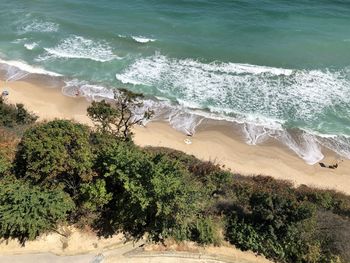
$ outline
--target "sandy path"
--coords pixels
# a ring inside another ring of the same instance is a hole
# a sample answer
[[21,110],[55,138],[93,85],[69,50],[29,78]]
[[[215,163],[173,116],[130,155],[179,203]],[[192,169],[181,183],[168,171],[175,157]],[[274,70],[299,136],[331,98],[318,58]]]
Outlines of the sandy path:
[[[249,252],[241,252],[237,250],[232,255],[228,256],[220,254],[193,253],[185,252],[142,252],[144,251],[132,252],[135,250],[135,246],[131,242],[121,248],[112,250],[97,254],[98,253],[92,253],[84,255],[64,256],[55,255],[50,253],[32,254],[10,255],[0,255],[0,263],[10,262],[13,263],[48,263],[46,262],[55,263],[183,263],[197,262],[200,263],[219,263],[223,262],[242,263],[271,263],[271,262],[261,257],[257,257]],[[127,254],[131,252],[133,254]]]
[[[272,263],[261,256],[256,256],[251,252],[243,252],[233,247],[220,247],[196,248],[197,252],[191,252],[183,251],[179,252],[173,251],[162,251],[145,250],[140,246],[144,245],[144,241],[139,241],[135,243],[131,242],[114,244],[114,241],[110,239],[103,240],[112,244],[112,248],[108,247],[102,249],[97,249],[87,254],[80,254],[68,256],[64,255],[67,251],[60,249],[61,245],[58,240],[55,248],[51,247],[58,255],[53,254],[52,252],[39,253],[29,252],[38,245],[41,244],[43,250],[50,251],[50,247],[45,245],[41,240],[28,242],[26,252],[18,254],[21,251],[8,249],[5,254],[0,253],[0,263],[54,263],[162,263],[178,263],[182,262],[215,263],[225,262],[242,263]],[[74,235],[78,235],[80,240],[69,241],[70,252],[74,251],[71,246],[75,247],[77,242],[90,243],[96,240],[94,236],[88,236],[75,230]],[[50,234],[50,239],[54,238],[58,234]],[[6,244],[1,244],[0,248],[6,248]],[[75,252],[84,253],[84,250],[76,250]]]
[[[47,262],[54,263],[93,263],[94,255],[69,256],[58,256],[51,254],[46,253],[48,254],[40,254],[22,255],[0,256],[0,262],[3,263],[49,263]],[[95,262],[98,263],[100,262]]]
[[[350,160],[346,160],[340,164],[338,168],[334,170],[322,168],[317,164],[312,166],[308,165],[291,151],[275,143],[270,143],[266,145],[250,146],[244,143],[242,139],[235,137],[229,127],[211,125],[205,129],[201,129],[191,138],[192,144],[188,145],[183,141],[188,137],[172,128],[166,123],[154,122],[149,124],[145,128],[136,126],[135,142],[142,146],[162,146],[177,149],[196,156],[204,160],[214,160],[236,172],[246,175],[257,174],[268,175],[280,179],[286,179],[298,184],[304,184],[317,187],[335,189],[350,194]],[[91,124],[86,114],[86,109],[89,104],[84,98],[74,98],[63,96],[59,89],[18,81],[7,84],[7,89],[10,93],[8,100],[13,103],[24,103],[28,109],[38,114],[41,120],[45,119],[64,118],[72,119],[84,123]],[[334,153],[323,152],[327,156],[325,162],[332,163],[337,158]],[[0,92],[6,83],[0,81]]]

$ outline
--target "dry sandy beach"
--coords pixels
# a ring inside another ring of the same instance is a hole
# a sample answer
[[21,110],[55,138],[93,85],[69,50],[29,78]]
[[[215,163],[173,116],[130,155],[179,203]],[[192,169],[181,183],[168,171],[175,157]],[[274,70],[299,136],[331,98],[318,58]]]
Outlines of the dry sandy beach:
[[[168,147],[186,152],[204,160],[212,160],[223,165],[235,172],[246,175],[259,174],[268,175],[276,178],[290,180],[297,185],[304,184],[321,188],[335,189],[350,195],[350,160],[343,160],[337,169],[322,168],[317,164],[312,166],[307,164],[287,148],[272,142],[263,145],[253,146],[247,145],[237,134],[235,137],[229,126],[219,123],[204,123],[202,128],[200,127],[194,136],[190,138],[192,144],[187,144],[183,141],[189,138],[171,127],[165,122],[151,122],[145,127],[135,127],[135,142],[142,146],[161,146]],[[12,103],[23,103],[29,110],[34,112],[43,120],[48,120],[56,118],[66,118],[89,124],[91,123],[86,115],[86,109],[90,103],[84,98],[73,98],[62,95],[60,89],[37,83],[32,83],[21,81],[6,83],[0,80],[0,92],[6,88],[9,92],[8,101]],[[325,163],[332,164],[337,160],[337,155],[324,149]]]

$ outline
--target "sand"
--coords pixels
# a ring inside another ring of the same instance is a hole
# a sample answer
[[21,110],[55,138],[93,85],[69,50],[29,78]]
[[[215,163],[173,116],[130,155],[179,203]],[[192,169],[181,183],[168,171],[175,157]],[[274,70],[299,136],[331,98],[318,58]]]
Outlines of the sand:
[[[307,164],[294,153],[285,147],[276,143],[270,142],[266,144],[254,146],[248,145],[226,125],[221,123],[208,123],[198,130],[194,136],[190,138],[172,128],[166,122],[151,122],[145,127],[135,127],[135,142],[142,146],[162,146],[180,150],[204,160],[211,160],[223,165],[234,172],[246,175],[261,174],[292,181],[296,185],[304,184],[325,189],[334,189],[350,195],[350,160],[344,160],[336,170],[322,168],[317,164],[312,166]],[[64,96],[59,89],[40,84],[21,81],[6,83],[0,81],[0,93],[5,86],[9,92],[8,101],[12,103],[23,103],[29,110],[34,112],[43,120],[50,120],[56,118],[72,119],[87,124],[92,124],[86,115],[86,109],[90,103],[84,98],[75,98]],[[331,163],[338,159],[336,155],[329,151],[324,151],[325,163]],[[185,144],[186,139],[190,140],[192,144]]]
[[123,235],[119,234],[109,238],[99,238],[91,232],[77,229],[73,227],[59,228],[60,233],[65,233],[66,237],[56,233],[52,233],[41,236],[34,241],[28,241],[23,248],[15,239],[8,242],[0,242],[0,262],[7,262],[18,263],[22,262],[31,263],[44,263],[49,262],[64,263],[93,262],[97,263],[101,262],[110,263],[151,263],[195,262],[202,263],[209,262],[262,263],[270,263],[272,262],[261,256],[257,256],[251,252],[243,252],[228,244],[220,247],[209,246],[207,247],[201,247],[191,242],[187,242],[179,244],[174,243],[167,246],[166,248],[161,245],[149,244],[145,244],[145,240],[140,240],[136,242],[125,242]]

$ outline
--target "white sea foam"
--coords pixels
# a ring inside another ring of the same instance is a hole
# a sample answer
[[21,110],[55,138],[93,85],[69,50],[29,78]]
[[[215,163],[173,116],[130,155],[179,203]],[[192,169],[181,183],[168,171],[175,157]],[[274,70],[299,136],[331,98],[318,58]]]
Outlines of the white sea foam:
[[180,131],[183,132],[188,135],[192,135],[195,134],[196,129],[201,123],[204,119],[202,116],[195,115],[180,111],[172,115],[170,115],[168,120],[171,126]]
[[144,43],[155,42],[156,40],[157,39],[153,39],[140,36],[131,36],[132,39],[139,43]]
[[35,42],[31,42],[33,43],[25,43],[24,46],[27,50],[32,50],[36,48],[37,46],[38,48],[38,44]]
[[342,156],[348,159],[350,159],[350,138],[346,136],[334,136],[332,137],[316,137],[318,142],[325,147],[335,152],[340,156]]
[[44,60],[52,58],[67,58],[88,59],[96,61],[103,62],[110,61],[119,58],[113,52],[112,48],[106,42],[102,41],[96,41],[79,36],[71,36],[63,41],[53,48],[44,48],[47,54],[40,56],[37,60]]
[[59,25],[55,23],[47,21],[39,20],[36,19],[28,23],[29,24],[21,25],[19,28],[19,33],[24,34],[24,33],[33,32],[57,32],[59,29]]
[[39,67],[28,65],[27,63],[20,61],[7,61],[0,59],[0,64],[2,64],[1,68],[5,67],[7,72],[9,72],[7,81],[8,80],[17,80],[22,78],[28,75],[29,74],[35,74],[46,75],[56,77],[61,76],[60,74],[50,71],[48,71]]
[[139,43],[143,44],[151,42],[155,42],[156,40],[156,39],[144,37],[145,36],[130,36],[119,34],[118,37],[126,39],[131,39]]
[[90,84],[88,82],[75,79],[65,82],[66,84],[62,89],[63,94],[69,96],[75,97],[78,96],[82,96],[87,98],[91,100],[96,100],[100,98],[104,98],[113,99],[114,95],[113,90],[112,90],[100,85],[96,85]]
[[[346,147],[350,145],[350,142],[337,143],[317,141],[317,136],[304,133],[297,138],[290,135],[283,127],[284,121],[289,121],[307,124],[321,118],[323,113],[331,110],[335,107],[347,107],[350,103],[350,81],[346,73],[326,70],[295,70],[231,63],[203,63],[189,59],[178,60],[157,54],[150,57],[138,59],[121,73],[116,74],[116,78],[124,84],[143,85],[158,88],[158,96],[166,98],[175,98],[187,112],[192,111],[187,108],[209,109],[211,113],[196,112],[200,115],[206,115],[212,118],[220,119],[220,118],[239,123],[244,123],[243,130],[248,144],[258,144],[272,137],[279,140],[285,144],[308,163],[312,164],[323,158],[320,148],[320,144],[329,148],[338,147],[337,152],[344,156],[349,156]],[[184,122],[180,117],[179,123]]]
[[296,138],[294,138],[289,132],[283,131],[274,136],[278,140],[289,147],[292,150],[301,158],[305,160],[306,163],[312,165],[318,162],[324,158],[324,155],[322,154],[320,145],[312,134],[304,133]]
[[195,103],[202,108],[230,109],[231,114],[253,115],[257,112],[267,118],[279,119],[283,120],[295,115],[295,119],[306,120],[313,120],[316,114],[337,104],[350,103],[350,83],[341,74],[327,71],[296,71],[258,66],[229,63],[216,63],[206,64],[191,60],[181,60],[169,59],[164,56],[156,55],[151,57],[139,59],[122,73],[116,75],[117,79],[125,84],[142,85],[156,87],[163,97],[171,97],[175,95],[180,99],[191,104]]

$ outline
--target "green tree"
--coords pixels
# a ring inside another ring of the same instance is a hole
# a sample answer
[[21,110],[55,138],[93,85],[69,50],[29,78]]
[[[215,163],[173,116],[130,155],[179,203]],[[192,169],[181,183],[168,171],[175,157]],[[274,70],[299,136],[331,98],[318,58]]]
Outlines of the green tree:
[[87,110],[89,116],[98,128],[99,131],[103,133],[110,133],[117,137],[127,141],[131,140],[132,132],[132,127],[136,124],[141,124],[144,120],[149,119],[153,113],[150,109],[143,111],[142,94],[137,94],[121,88],[120,90],[115,92],[114,103],[108,103],[104,100],[100,102],[93,102]]
[[283,193],[263,192],[253,192],[250,202],[253,220],[258,224],[261,224],[265,231],[273,231],[275,235],[280,236],[284,236],[288,230],[290,225],[312,217],[315,211],[314,207],[308,203],[298,202],[294,196],[287,193]]
[[64,222],[67,216],[67,213],[73,209],[74,205],[70,197],[61,190],[57,189],[53,190],[46,190],[36,186],[32,186],[25,182],[19,181],[6,182],[2,181],[0,189],[0,236],[5,239],[12,238],[17,238],[23,245],[26,240],[32,240],[45,231],[50,231],[55,230],[57,224]]
[[92,183],[85,183],[81,185],[81,197],[83,201],[83,208],[91,212],[101,211],[105,205],[107,205],[109,201],[110,201],[112,197],[112,193],[108,193],[106,186],[106,182],[102,179],[97,179],[96,182]]
[[182,225],[188,225],[199,207],[195,204],[198,200],[198,193],[194,184],[189,181],[187,171],[181,167],[177,161],[169,159],[161,155],[152,156],[146,153],[137,147],[129,143],[118,143],[104,152],[100,158],[102,159],[100,172],[106,177],[106,182],[109,192],[113,192],[113,198],[109,205],[109,212],[103,216],[114,229],[121,229],[135,237],[140,237],[147,231],[153,240],[162,240],[167,237],[172,235],[175,230]]
[[251,250],[263,254],[267,257],[283,262],[309,262],[302,259],[309,258],[315,258],[318,254],[316,252],[318,245],[313,234],[315,230],[312,223],[315,216],[315,207],[309,203],[298,201],[292,191],[285,192],[281,191],[276,192],[267,190],[257,190],[250,195],[248,211],[233,211],[229,216],[226,234],[227,238],[231,243],[244,250]]
[[92,170],[93,162],[93,157],[89,140],[90,134],[88,127],[71,121],[63,120],[56,120],[50,122],[41,124],[28,129],[24,134],[21,141],[18,146],[15,162],[15,170],[18,177],[24,178],[36,184],[51,186],[59,183],[63,183],[66,191],[74,197],[79,194],[79,188],[81,183],[91,181],[94,174]]
[[8,104],[5,102],[4,98],[0,96],[0,126],[11,127],[13,127],[17,125],[25,125],[34,123],[37,119],[38,117],[35,115],[29,112],[25,109],[23,104],[18,104],[14,105]]

